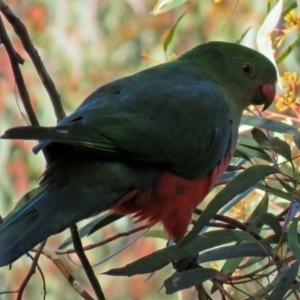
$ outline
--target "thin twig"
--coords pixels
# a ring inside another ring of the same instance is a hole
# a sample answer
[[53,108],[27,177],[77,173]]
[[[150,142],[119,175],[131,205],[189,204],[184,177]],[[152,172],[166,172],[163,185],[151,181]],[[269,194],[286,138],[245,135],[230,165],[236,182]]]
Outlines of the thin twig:
[[42,254],[49,258],[52,261],[62,274],[67,280],[68,282],[72,287],[83,299],[88,300],[94,300],[92,296],[86,291],[80,283],[70,272],[66,267],[60,258],[58,257],[53,249],[49,247],[45,247],[42,252]]
[[38,262],[39,257],[45,245],[45,242],[44,242],[40,244],[34,258],[29,271],[27,275],[21,285],[18,291],[17,300],[21,300],[22,299],[22,295],[26,286],[28,283],[30,279],[35,272],[36,267]]
[[46,282],[45,277],[42,270],[39,265],[38,262],[36,267],[38,270],[42,279],[43,285],[43,289],[44,293],[43,300],[47,299],[46,298]]
[[60,96],[40,57],[38,52],[32,43],[27,30],[25,26],[8,5],[5,4],[3,0],[0,0],[0,10],[12,26],[15,32],[20,39],[24,48],[30,57],[45,88],[50,97],[55,113],[57,120],[58,121],[62,120],[66,115],[61,102]]
[[[235,228],[237,228],[243,231],[247,231],[248,230],[248,226],[242,223],[237,220],[223,215],[218,215],[218,214],[214,216],[213,219],[224,222]],[[262,238],[261,236],[256,233],[252,231],[249,231],[251,232],[247,232],[250,234],[258,240],[261,240]],[[199,215],[202,213],[202,210],[201,210],[197,208],[194,213],[195,213]],[[233,228],[231,227],[226,227],[229,228]],[[259,222],[258,225],[260,224]]]
[[87,276],[93,288],[98,300],[105,300],[105,297],[102,290],[99,282],[96,277],[92,268],[87,258],[83,249],[81,241],[78,232],[77,227],[78,226],[74,225],[70,227],[72,237],[74,248],[81,262]]
[[[24,80],[20,69],[19,64],[24,62],[14,49],[11,43],[6,31],[2,20],[0,15],[0,41],[4,46],[6,50],[9,57],[12,69],[17,86],[25,109],[31,124],[32,125],[38,126],[39,124],[38,120],[35,114],[32,106],[30,100],[28,92],[26,88]],[[1,6],[1,1],[0,4]]]
[[[96,243],[91,244],[83,247],[84,252],[85,251],[93,249],[100,246],[104,245],[121,237],[125,237],[142,230],[150,228],[149,227],[149,225],[143,225],[129,231],[119,233],[111,237]],[[66,250],[55,250],[56,254],[59,255],[76,253],[75,249],[70,249]]]

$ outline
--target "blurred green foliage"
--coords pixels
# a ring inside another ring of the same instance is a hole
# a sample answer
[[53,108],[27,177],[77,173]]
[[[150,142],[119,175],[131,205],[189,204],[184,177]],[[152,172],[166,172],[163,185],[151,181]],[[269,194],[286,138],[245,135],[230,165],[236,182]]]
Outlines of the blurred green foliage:
[[[248,1],[220,0],[188,1],[175,1],[139,0],[90,0],[86,1],[56,0],[49,1],[27,0],[11,0],[8,4],[25,24],[32,40],[61,95],[64,106],[69,113],[90,93],[99,86],[120,77],[128,75],[167,59],[172,59],[196,45],[213,40],[222,40],[231,42],[240,41],[256,48],[257,31],[278,0],[260,0]],[[300,16],[296,1],[285,0],[277,27],[269,31],[283,87],[272,110],[266,113],[267,117],[292,125],[299,129],[299,90],[300,82],[299,45]],[[142,238],[108,261],[96,267],[95,271],[108,299],[197,299],[197,291],[193,288],[170,295],[165,295],[165,289],[160,290],[165,279],[173,274],[171,266],[156,272],[148,279],[147,274],[130,277],[111,277],[99,274],[113,268],[121,267],[164,247],[166,240],[152,237],[160,235],[153,229],[147,238]],[[227,215],[243,222],[253,221],[261,215],[267,218],[266,224],[276,231],[277,226],[274,218],[264,215],[268,212],[277,215],[292,203],[275,196],[281,192],[291,199],[294,192],[297,201],[297,177],[299,173],[299,150],[293,143],[291,135],[284,133],[274,134],[290,146],[294,169],[271,146],[259,142],[262,135],[256,131],[251,133],[263,150],[247,138],[241,139],[240,156],[246,151],[260,151],[260,157],[254,160],[261,164],[262,152],[266,150],[271,160],[279,165],[283,172],[292,178],[291,185],[284,182],[271,185],[276,191],[269,198],[263,197],[265,205],[256,206],[265,194],[262,186],[241,198],[233,207],[228,208]],[[0,145],[0,213],[4,215],[10,211],[18,199],[31,188],[35,186],[44,167],[44,160],[41,154],[35,156],[30,152],[34,142],[13,141],[1,140]],[[8,58],[3,47],[0,48],[0,133],[8,128],[28,123],[15,84]],[[9,24],[4,22],[16,50],[25,60],[22,72],[35,110],[41,124],[52,125],[56,122],[52,106],[29,58]],[[80,299],[50,260],[42,256],[39,264],[46,277],[47,299]],[[25,278],[32,261],[24,256],[14,264],[10,272],[7,267],[0,270],[0,291],[17,290]],[[262,266],[266,261],[250,257],[243,260],[244,267],[235,269],[242,261],[213,262],[205,263],[206,267],[221,270],[235,270],[234,276],[241,276],[247,273],[244,268],[248,265],[252,271]],[[84,239],[86,245],[136,227],[130,218],[126,217],[98,231],[91,237]],[[124,237],[87,253],[92,265],[104,260],[122,246],[138,237],[137,233],[128,237]],[[266,277],[260,281],[256,280],[244,282],[234,288],[229,285],[223,287],[235,299],[245,298],[245,293],[253,294],[270,283]],[[25,290],[24,299],[41,299],[43,294],[41,277],[37,271]],[[78,260],[73,254],[70,261],[66,255],[62,259],[76,278],[92,293]],[[284,240],[292,246],[293,254],[298,255],[297,234],[297,220],[292,222],[289,237]],[[67,233],[49,238],[48,246],[57,247],[70,235]],[[283,244],[275,250],[283,257],[291,256],[287,244]],[[0,295],[0,300],[15,299],[15,294]],[[208,282],[204,283],[207,291],[219,284],[216,280],[213,285]],[[298,266],[295,262],[291,269],[296,275]],[[214,293],[212,299],[221,299],[220,293]],[[250,133],[248,127],[242,126],[241,131]],[[280,299],[275,297],[278,290],[274,289],[273,299]],[[217,192],[213,192],[207,199],[211,199]],[[252,244],[250,251],[258,251]],[[280,283],[281,277],[277,277],[276,285]],[[174,7],[165,11],[172,2]],[[283,268],[291,265],[289,260]],[[156,225],[155,230],[162,228]]]

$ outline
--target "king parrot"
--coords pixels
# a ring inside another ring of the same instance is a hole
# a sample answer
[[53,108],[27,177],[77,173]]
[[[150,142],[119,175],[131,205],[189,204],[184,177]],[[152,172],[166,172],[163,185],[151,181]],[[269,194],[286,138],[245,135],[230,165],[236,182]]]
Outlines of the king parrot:
[[39,144],[34,149],[35,153],[43,149],[48,153],[47,165],[39,186],[25,195],[17,208],[5,218],[0,227],[0,267],[9,264],[52,235],[62,231],[79,221],[106,210],[123,215],[131,214],[139,221],[144,220],[151,225],[161,221],[168,237],[178,241],[186,234],[194,210],[209,192],[227,167],[234,153],[238,138],[238,130],[243,110],[250,105],[264,105],[263,110],[270,106],[275,96],[277,76],[276,69],[269,59],[254,50],[237,44],[224,42],[210,42],[196,47],[173,61],[158,65],[135,74],[109,83],[97,89],[70,115],[53,127],[24,126],[7,130],[1,138],[8,139],[38,140]]

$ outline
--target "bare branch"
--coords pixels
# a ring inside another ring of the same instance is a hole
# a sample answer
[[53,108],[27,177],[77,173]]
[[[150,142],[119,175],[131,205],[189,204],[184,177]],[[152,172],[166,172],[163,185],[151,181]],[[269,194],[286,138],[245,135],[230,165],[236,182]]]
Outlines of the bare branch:
[[45,245],[45,242],[44,242],[40,244],[34,258],[29,271],[27,275],[21,285],[18,291],[17,300],[21,300],[22,299],[22,295],[26,286],[28,283],[30,279],[35,272],[38,261],[38,260],[43,249]]
[[62,120],[66,115],[63,108],[59,94],[41,59],[38,52],[33,45],[31,41],[27,30],[25,26],[12,10],[5,4],[3,0],[0,0],[0,10],[12,26],[15,32],[20,39],[24,48],[32,60],[35,67],[39,76],[49,95],[53,105],[56,117],[58,121]]
[[[6,31],[2,20],[0,15],[0,41],[4,46],[8,54],[12,68],[15,80],[25,109],[31,124],[32,125],[38,126],[39,124],[38,120],[36,116],[30,101],[29,95],[27,90],[25,84],[19,65],[19,63],[23,63],[24,61],[20,56],[14,49],[11,43]],[[1,6],[1,1],[0,4]]]
[[42,252],[42,253],[50,259],[56,266],[67,280],[72,287],[83,299],[88,300],[94,300],[93,298],[83,287],[74,277],[66,267],[60,258],[58,257],[53,249],[49,247],[45,247]]
[[[143,225],[128,231],[120,233],[119,233],[111,237],[101,241],[88,245],[84,247],[83,248],[84,251],[90,250],[98,247],[108,243],[117,239],[121,237],[128,236],[132,234],[145,229],[149,230],[150,225]],[[75,249],[70,249],[66,250],[55,250],[56,254],[59,255],[76,253]]]
[[105,300],[105,297],[102,290],[99,282],[96,277],[92,268],[87,258],[83,249],[81,241],[78,233],[77,226],[75,225],[70,227],[73,243],[76,253],[78,256],[81,262],[87,276],[94,290],[98,300]]

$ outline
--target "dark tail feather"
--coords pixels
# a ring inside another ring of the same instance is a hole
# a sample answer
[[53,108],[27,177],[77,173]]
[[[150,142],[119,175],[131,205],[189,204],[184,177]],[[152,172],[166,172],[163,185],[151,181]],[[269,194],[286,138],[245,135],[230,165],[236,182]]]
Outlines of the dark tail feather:
[[[106,201],[101,201],[101,195],[98,194],[97,200],[82,195],[68,195],[63,191],[58,190],[50,191],[46,191],[40,187],[27,194],[27,199],[31,194],[35,194],[33,198],[25,203],[18,206],[4,221],[0,226],[0,267],[11,263],[30,250],[35,246],[49,237],[64,230],[79,221],[101,211],[107,209],[116,198],[116,195]],[[23,198],[21,201],[25,202]]]
[[[0,226],[0,266],[6,265],[12,262],[27,252],[39,243],[46,239],[49,234],[49,228],[38,226],[47,216],[52,213],[52,209],[48,210],[48,212],[44,211],[39,211],[35,206],[39,207],[38,200],[43,202],[43,198],[47,192],[39,192],[37,188],[24,196],[13,212],[8,215]],[[34,198],[28,201],[29,196],[34,196]],[[49,227],[49,222],[47,222],[48,226]],[[55,223],[52,225],[55,227]]]
[[[74,145],[80,144],[85,145],[85,138],[89,137],[87,144],[91,148],[91,143],[95,138],[99,137],[96,131],[91,130],[88,126],[80,126],[80,122],[72,122],[65,125],[61,125],[53,127],[33,126],[16,127],[7,130],[1,137],[3,139],[12,139],[33,140],[37,140],[41,142],[33,149],[34,153],[37,153],[51,142],[57,142]],[[97,136],[93,136],[94,133]]]
[[22,127],[17,127],[9,129],[0,137],[3,139],[12,139],[33,140],[45,140],[49,139],[62,138],[68,131],[68,127],[66,126],[54,127],[32,126],[24,126]]

